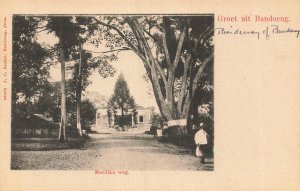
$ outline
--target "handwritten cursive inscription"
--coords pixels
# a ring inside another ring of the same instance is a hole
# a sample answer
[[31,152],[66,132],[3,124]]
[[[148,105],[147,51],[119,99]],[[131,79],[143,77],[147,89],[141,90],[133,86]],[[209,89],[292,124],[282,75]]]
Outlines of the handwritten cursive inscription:
[[234,29],[232,26],[230,28],[226,28],[228,29],[222,27],[218,28],[215,29],[215,34],[218,35],[235,35],[244,36],[246,35],[250,36],[254,36],[258,39],[265,38],[267,41],[270,37],[271,36],[280,35],[291,34],[295,35],[296,39],[300,37],[300,29],[294,29],[290,27],[284,28],[279,27],[281,26],[275,25],[271,25],[269,26],[268,26],[264,29],[260,31],[258,30],[253,30],[251,29],[247,30],[243,29],[243,30],[238,28]]

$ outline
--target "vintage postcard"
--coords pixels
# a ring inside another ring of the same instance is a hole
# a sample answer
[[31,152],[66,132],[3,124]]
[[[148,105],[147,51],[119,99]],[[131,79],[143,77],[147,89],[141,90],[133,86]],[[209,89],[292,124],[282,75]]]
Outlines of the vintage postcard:
[[196,190],[299,190],[300,166],[299,108],[300,82],[300,23],[300,1],[266,1],[262,2],[216,1],[212,2],[198,1],[104,1],[57,1],[12,1],[0,0],[0,85],[1,143],[0,190]]

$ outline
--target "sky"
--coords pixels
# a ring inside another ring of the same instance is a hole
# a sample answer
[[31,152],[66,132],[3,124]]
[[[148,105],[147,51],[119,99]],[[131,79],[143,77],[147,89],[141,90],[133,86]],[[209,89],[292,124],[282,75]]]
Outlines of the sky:
[[[142,62],[140,58],[132,51],[122,51],[118,53],[119,58],[117,61],[113,61],[111,64],[116,70],[114,77],[103,78],[98,74],[97,69],[93,72],[89,79],[91,83],[86,90],[92,92],[92,91],[100,93],[108,98],[112,95],[116,80],[121,73],[123,73],[124,77],[128,84],[131,95],[135,98],[136,104],[146,107],[152,106],[156,108],[154,109],[158,112],[158,108],[154,97],[151,83],[144,80],[143,76],[146,72]],[[53,46],[58,40],[55,36],[51,34],[47,34],[46,32],[41,32],[38,37],[38,41]],[[50,70],[51,81],[60,81],[60,64],[55,64]],[[98,52],[101,51],[106,51],[108,50],[102,47],[97,48],[89,44],[83,46],[85,49]],[[105,44],[104,42],[101,44]]]
[[143,76],[146,72],[144,68],[143,64],[138,56],[134,52],[130,51],[119,52],[119,60],[111,63],[116,70],[114,77],[105,78],[105,79],[100,76],[96,70],[89,78],[92,82],[87,89],[87,91],[95,91],[109,98],[112,94],[114,89],[115,83],[120,73],[123,73],[124,77],[128,84],[129,89],[132,96],[134,97],[137,104],[145,107],[152,106],[156,107],[156,103],[152,91],[152,87],[150,82],[147,83],[143,78]]

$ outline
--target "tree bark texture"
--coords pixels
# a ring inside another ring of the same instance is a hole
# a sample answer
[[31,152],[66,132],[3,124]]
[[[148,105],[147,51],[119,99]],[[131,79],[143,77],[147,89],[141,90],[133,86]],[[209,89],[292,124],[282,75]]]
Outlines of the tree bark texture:
[[82,86],[82,62],[81,45],[80,48],[80,55],[78,69],[78,78],[76,86],[76,113],[77,127],[77,131],[80,136],[82,136],[81,118],[81,104]]
[[67,141],[66,130],[67,121],[66,106],[66,92],[65,75],[65,56],[64,51],[62,47],[60,47],[59,50],[59,58],[61,65],[61,120],[59,134],[59,142],[63,142]]

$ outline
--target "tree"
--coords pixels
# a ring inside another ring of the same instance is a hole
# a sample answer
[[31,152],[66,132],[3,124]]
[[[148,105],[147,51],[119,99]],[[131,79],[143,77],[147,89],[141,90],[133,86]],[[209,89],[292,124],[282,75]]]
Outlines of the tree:
[[124,75],[121,73],[118,78],[117,80],[114,88],[114,92],[110,99],[108,103],[108,108],[113,110],[115,113],[116,109],[121,109],[121,125],[123,128],[124,124],[124,112],[127,112],[129,108],[130,109],[134,109],[136,105],[135,102],[134,98],[130,95],[130,91],[129,91],[127,83],[124,78]]
[[40,89],[40,96],[36,103],[33,104],[33,108],[32,109],[34,113],[44,114],[43,115],[49,118],[52,118],[54,123],[58,123],[60,118],[60,110],[61,96],[60,83],[58,82],[46,82],[44,86]]
[[78,61],[71,67],[68,69],[72,70],[72,76],[70,84],[71,86],[71,92],[75,92],[76,108],[76,116],[77,122],[76,124],[79,135],[82,135],[81,128],[81,101],[82,93],[87,87],[91,82],[88,79],[89,77],[95,69],[98,69],[98,72],[101,77],[105,78],[113,76],[115,73],[115,69],[109,64],[107,60],[111,57],[109,56],[105,57],[101,56],[93,56],[89,51],[82,49],[81,45],[78,50],[78,52],[74,52],[73,55],[73,59]]
[[[94,56],[89,52],[82,48],[85,42],[89,39],[89,35],[93,30],[93,26],[84,27],[92,20],[88,18],[64,17],[57,17],[15,16],[13,21],[14,29],[13,33],[14,37],[13,46],[14,55],[13,60],[13,112],[20,108],[28,117],[31,112],[39,112],[49,116],[53,115],[56,120],[57,115],[57,109],[61,108],[61,124],[59,138],[61,142],[65,141],[67,137],[65,131],[67,120],[67,103],[71,102],[76,99],[76,103],[71,103],[77,106],[77,131],[81,133],[80,115],[81,95],[90,82],[87,80],[92,70],[97,68],[100,75],[104,77],[112,76],[115,72],[114,68],[110,65],[108,61],[112,61],[116,59],[115,55],[108,55]],[[49,68],[55,58],[56,55],[61,65],[61,88],[59,89],[48,82],[49,74]],[[58,39],[58,43],[51,48],[37,42],[36,34],[45,30],[49,33],[53,33]],[[66,79],[65,75],[66,69],[71,69],[73,74],[72,79],[68,83],[69,87],[66,86]],[[70,61],[77,62],[71,68],[66,68],[66,62]],[[50,92],[56,90],[61,90],[61,96],[55,95]],[[60,101],[60,108],[55,102]],[[69,107],[72,113],[73,108]],[[19,103],[21,99],[22,103]]]
[[78,71],[78,76],[76,86],[76,116],[77,122],[76,124],[79,135],[82,136],[81,119],[81,103],[82,85],[82,52],[81,43],[79,46],[79,54]]
[[71,52],[74,50],[75,46],[79,44],[78,39],[78,35],[81,31],[79,27],[71,21],[73,17],[57,17],[53,16],[55,17],[49,17],[48,20],[47,28],[57,36],[59,40],[58,44],[56,45],[56,49],[58,52],[58,59],[61,64],[61,119],[59,135],[59,142],[64,142],[67,140],[66,131],[67,118],[66,103],[66,91],[65,68],[65,62],[70,59]]
[[[41,46],[37,41],[36,35],[40,24],[43,19],[39,17],[15,16],[13,18],[13,47],[12,70],[12,114],[25,115],[28,117],[32,114],[32,104],[38,100],[42,95],[43,88],[47,85],[47,79],[49,78],[50,56],[50,52],[46,48],[48,47]],[[25,103],[25,110],[20,107],[21,103]]]
[[72,55],[74,60],[78,60],[73,68],[73,84],[73,88],[75,89],[76,111],[76,125],[78,134],[82,137],[81,124],[82,119],[81,114],[81,101],[82,93],[86,88],[89,84],[88,78],[91,74],[91,71],[97,68],[99,73],[101,77],[106,78],[115,74],[115,70],[108,62],[108,60],[111,61],[115,60],[117,58],[113,55],[109,56],[107,55],[103,56],[93,56],[91,52],[88,51],[83,48],[84,44],[89,40],[91,35],[96,28],[88,24],[92,22],[92,19],[88,17],[73,17],[73,22],[80,30],[80,32],[74,33],[77,37],[78,44],[76,49]]
[[94,17],[95,25],[99,25],[99,31],[98,35],[104,35],[100,38],[104,38],[109,42],[105,45],[113,51],[117,51],[132,50],[142,61],[146,70],[149,79],[152,85],[157,104],[163,117],[167,120],[182,119],[187,119],[190,112],[192,102],[199,87],[199,82],[204,72],[207,65],[212,65],[213,59],[213,46],[212,41],[213,31],[213,17],[209,16],[119,16],[114,17],[107,16],[105,17]]
[[95,122],[96,109],[94,105],[88,100],[83,100],[82,103],[82,116],[81,114],[82,125],[83,129],[88,130],[90,130],[91,125],[94,121]]

